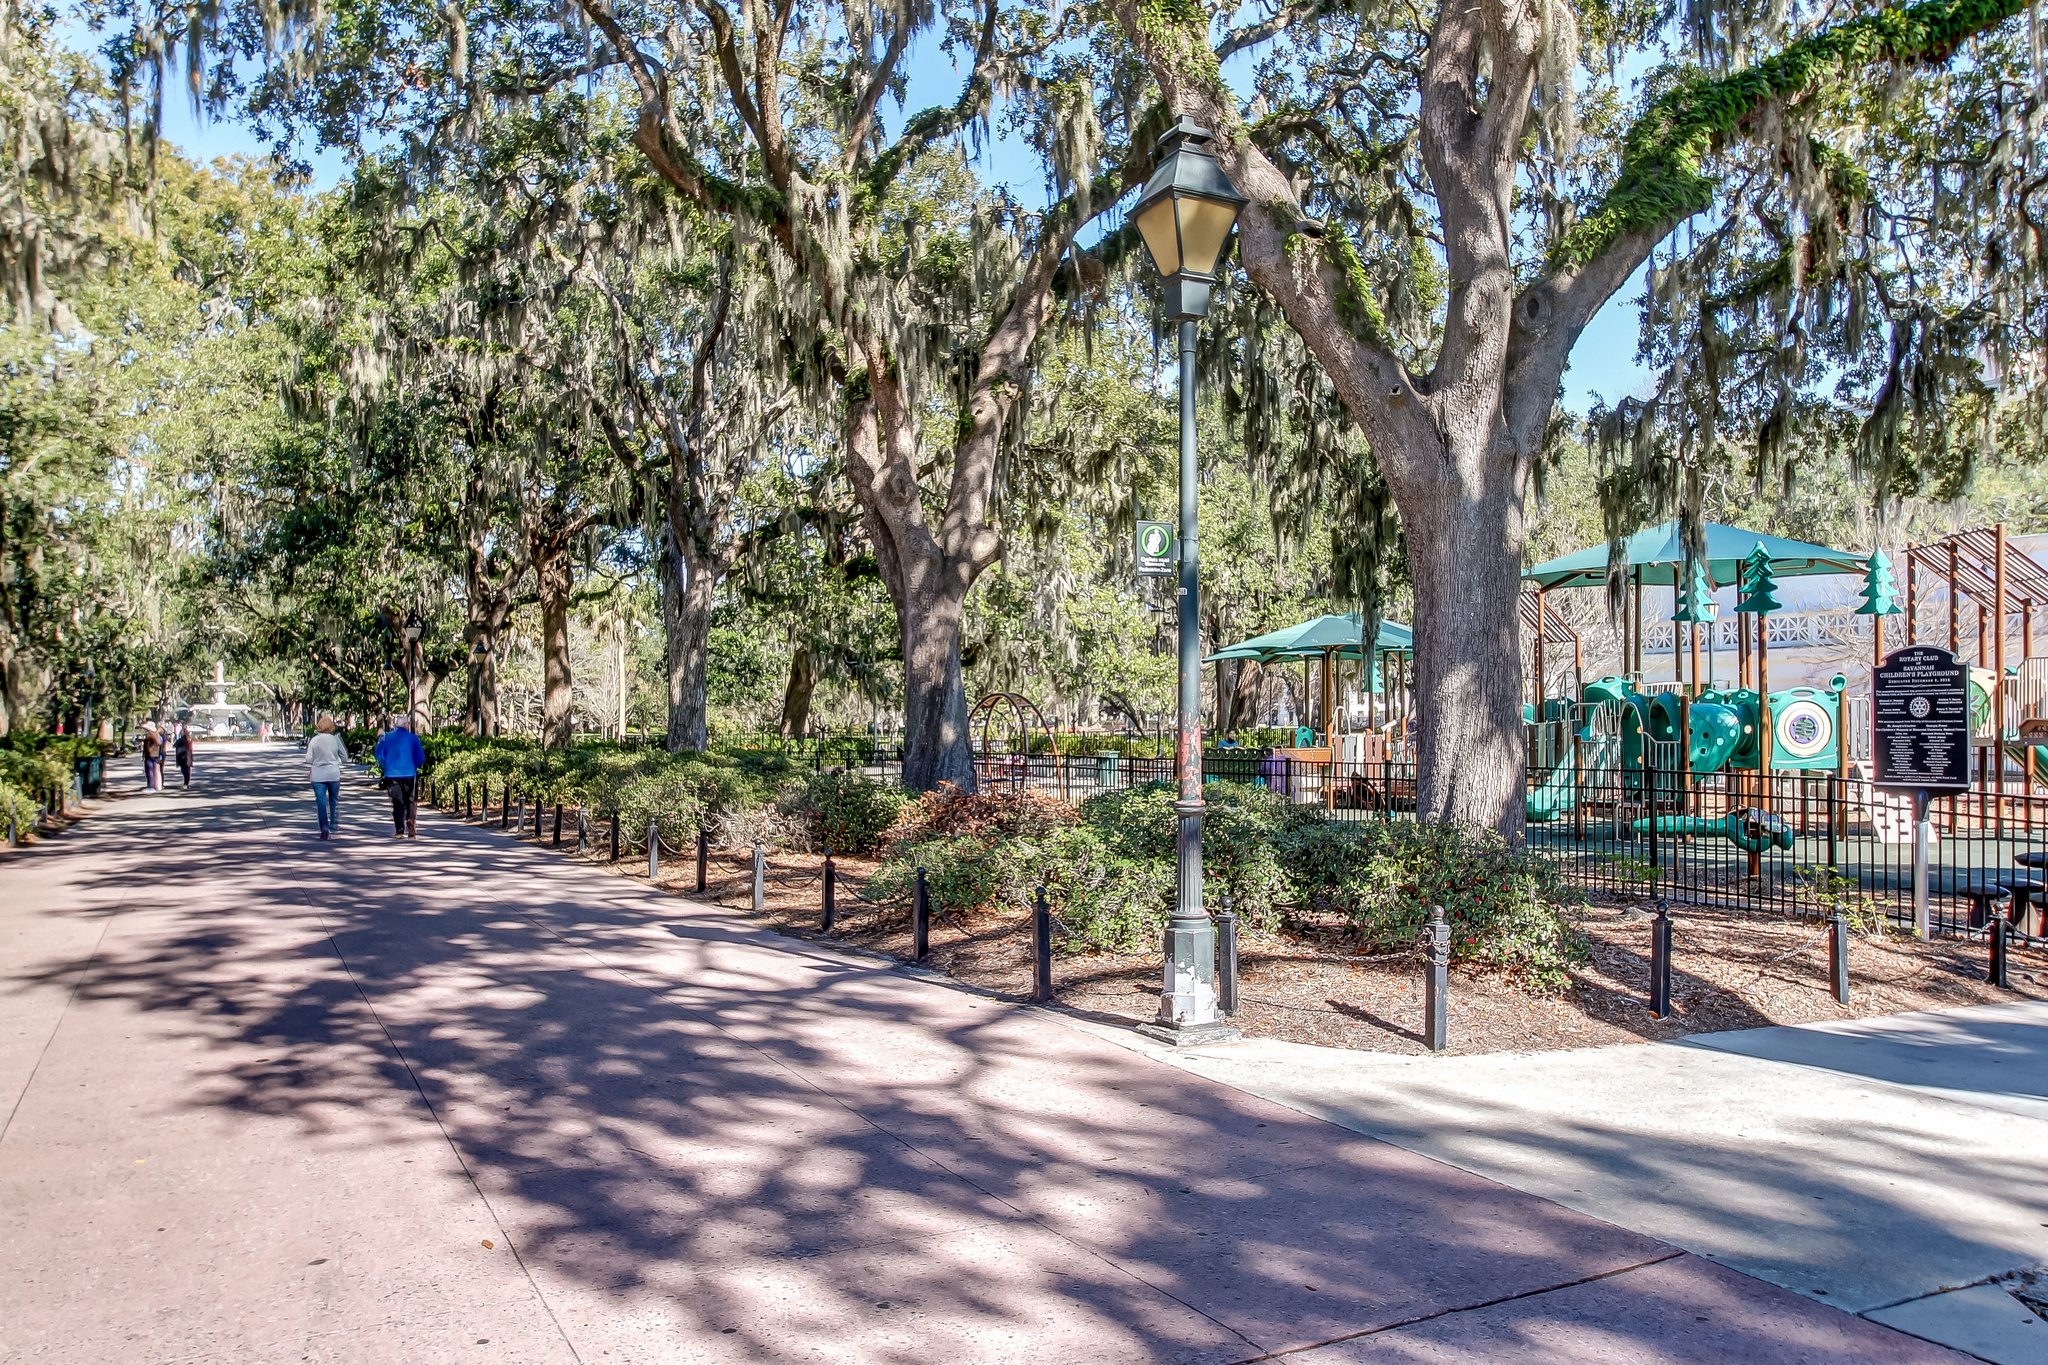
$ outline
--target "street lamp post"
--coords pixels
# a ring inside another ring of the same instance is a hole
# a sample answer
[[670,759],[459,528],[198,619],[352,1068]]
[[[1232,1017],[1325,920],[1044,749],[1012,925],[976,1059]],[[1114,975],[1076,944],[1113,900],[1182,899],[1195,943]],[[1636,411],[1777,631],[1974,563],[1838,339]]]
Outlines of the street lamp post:
[[1245,200],[1228,179],[1209,148],[1213,135],[1183,116],[1159,144],[1160,161],[1132,210],[1138,229],[1165,284],[1165,312],[1178,326],[1180,373],[1177,788],[1177,892],[1165,946],[1164,979],[1157,1018],[1142,1031],[1180,1046],[1237,1036],[1222,1016],[1216,986],[1216,929],[1203,904],[1202,824],[1203,820],[1197,524],[1196,349],[1198,320],[1207,315],[1218,261]]

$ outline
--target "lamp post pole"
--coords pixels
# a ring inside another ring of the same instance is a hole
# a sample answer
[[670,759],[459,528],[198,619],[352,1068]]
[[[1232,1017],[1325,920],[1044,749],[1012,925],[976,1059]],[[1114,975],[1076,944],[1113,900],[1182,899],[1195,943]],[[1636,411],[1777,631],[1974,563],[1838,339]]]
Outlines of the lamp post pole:
[[1196,351],[1198,322],[1186,317],[1179,322],[1180,396],[1179,466],[1178,705],[1176,761],[1178,826],[1176,848],[1177,894],[1167,933],[1164,983],[1157,1020],[1150,1032],[1179,1043],[1235,1036],[1235,1031],[1222,1023],[1215,976],[1216,928],[1203,902],[1203,819],[1200,672]]
[[1183,117],[1161,142],[1162,158],[1135,205],[1134,218],[1165,284],[1166,315],[1177,323],[1180,360],[1177,783],[1176,896],[1164,943],[1164,975],[1157,1018],[1140,1031],[1178,1046],[1237,1037],[1223,1016],[1217,989],[1217,930],[1203,903],[1203,820],[1199,575],[1196,346],[1199,319],[1207,314],[1218,261],[1243,201],[1210,152],[1211,134]]

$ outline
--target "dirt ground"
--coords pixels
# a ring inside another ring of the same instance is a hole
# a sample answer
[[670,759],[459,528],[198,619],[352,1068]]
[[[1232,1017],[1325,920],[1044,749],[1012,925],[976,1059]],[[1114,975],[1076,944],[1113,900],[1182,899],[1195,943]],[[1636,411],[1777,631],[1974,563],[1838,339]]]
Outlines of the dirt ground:
[[[1606,901],[1587,908],[1582,924],[1593,944],[1592,959],[1562,996],[1534,997],[1490,973],[1452,970],[1448,1006],[1451,1052],[1536,1051],[1671,1039],[1691,1034],[2048,997],[2048,953],[2015,947],[2008,967],[2012,990],[1997,990],[1986,982],[1986,949],[1980,940],[1919,942],[1895,933],[1851,936],[1851,1004],[1837,1005],[1828,990],[1826,929],[1814,921],[1674,905],[1673,1013],[1665,1020],[1652,1019],[1647,1007],[1651,913],[1640,905]],[[1422,1053],[1423,966],[1418,953],[1374,958],[1349,949],[1335,933],[1286,932],[1246,937],[1240,950],[1240,1009],[1233,1022],[1248,1035],[1381,1052]],[[821,857],[779,852],[770,857],[762,922],[793,935],[833,940],[907,961],[911,953],[910,914],[906,903],[870,904],[860,895],[873,864],[840,859],[835,931],[823,934]],[[1027,917],[941,912],[934,915],[926,967],[982,989],[1020,997],[1030,992],[1030,935]],[[1060,1005],[1105,1020],[1143,1022],[1155,1014],[1160,970],[1157,955],[1055,956],[1055,984]],[[752,917],[749,853],[713,850],[703,898]],[[696,895],[693,858],[667,859],[660,884],[679,894]],[[643,853],[613,865],[621,875],[645,876]]]

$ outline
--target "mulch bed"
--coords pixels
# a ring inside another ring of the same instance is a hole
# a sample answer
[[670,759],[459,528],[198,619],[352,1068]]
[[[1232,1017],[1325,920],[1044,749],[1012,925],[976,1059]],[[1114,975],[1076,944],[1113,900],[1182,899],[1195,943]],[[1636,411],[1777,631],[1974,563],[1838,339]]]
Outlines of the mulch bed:
[[[1826,928],[1813,920],[1674,905],[1673,1013],[1660,1022],[1646,1009],[1651,915],[1641,903],[1606,899],[1587,908],[1581,925],[1592,941],[1592,959],[1561,996],[1534,997],[1492,973],[1453,969],[1448,1004],[1451,1052],[1539,1051],[1671,1039],[1693,1034],[2048,997],[2048,953],[2015,946],[2010,960],[2011,991],[1994,989],[1985,979],[1987,949],[1977,940],[1918,941],[1893,933],[1851,936],[1851,1004],[1841,1007],[1828,992]],[[1240,954],[1240,1010],[1233,1021],[1246,1035],[1379,1052],[1422,1054],[1423,972],[1419,954],[1360,954],[1333,923],[1244,938]],[[907,961],[912,951],[908,903],[870,904],[860,894],[874,863],[840,858],[835,931],[821,933],[821,856],[778,851],[770,858],[762,923],[789,934],[838,942]],[[1026,916],[936,912],[925,967],[981,989],[1022,998],[1030,992],[1030,933]],[[1158,955],[1093,954],[1055,957],[1055,981],[1061,1006],[1109,1021],[1144,1022],[1156,1013],[1160,968]],[[752,918],[750,853],[713,850],[703,899]],[[661,886],[695,897],[694,858],[664,857]],[[645,876],[643,854],[612,865],[622,875]]]

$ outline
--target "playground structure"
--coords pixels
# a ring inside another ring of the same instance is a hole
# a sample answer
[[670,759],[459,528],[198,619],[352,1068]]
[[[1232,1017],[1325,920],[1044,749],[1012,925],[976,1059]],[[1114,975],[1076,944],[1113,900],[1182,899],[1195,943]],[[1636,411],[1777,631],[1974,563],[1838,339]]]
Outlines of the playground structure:
[[[2034,613],[2048,605],[2048,570],[2009,544],[2003,526],[1967,531],[1907,549],[1904,602],[1882,550],[1867,557],[1710,524],[1696,554],[1684,545],[1674,522],[1629,537],[1609,570],[1607,547],[1593,547],[1530,569],[1523,619],[1531,640],[1531,679],[1549,681],[1543,651],[1555,641],[1545,594],[1564,588],[1621,586],[1621,670],[1587,681],[1580,650],[1570,692],[1537,696],[1527,705],[1529,782],[1524,809],[1533,831],[1568,818],[1581,835],[1589,818],[1625,836],[1726,840],[1748,853],[1752,875],[1763,850],[1792,848],[1795,824],[1776,812],[1789,803],[1811,811],[1823,778],[1829,839],[1865,835],[1889,843],[1904,840],[1906,823],[1891,798],[1859,780],[1849,801],[1849,777],[1867,778],[1869,699],[1838,672],[1823,686],[1771,687],[1769,669],[1779,577],[1855,573],[1863,576],[1863,601],[1854,614],[1871,616],[1871,661],[1885,657],[1887,616],[1899,616],[1892,647],[1920,643],[1930,582],[1946,588],[1947,648],[1970,664],[1977,802],[1949,802],[1941,817],[1945,829],[1980,820],[1999,833],[2013,820],[2030,830],[2048,817],[2048,804],[2031,799],[2048,784],[2048,748],[2022,743],[2022,735],[2048,731],[2048,660],[2034,650]],[[1735,587],[1737,674],[1732,684],[1702,682],[1698,633],[1721,615],[1715,590]],[[1652,682],[1643,671],[1647,590],[1664,585],[1671,589],[1672,678]],[[1975,653],[1963,628],[1966,611],[1976,614]],[[2017,663],[2009,667],[2008,644],[2016,641]]]

